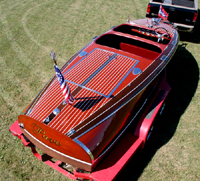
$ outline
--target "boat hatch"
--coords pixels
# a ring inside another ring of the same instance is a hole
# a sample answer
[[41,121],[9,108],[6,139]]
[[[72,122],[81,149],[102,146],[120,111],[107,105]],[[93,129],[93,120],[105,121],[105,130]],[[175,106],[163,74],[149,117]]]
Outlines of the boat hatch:
[[151,44],[144,42],[132,39],[125,37],[112,34],[105,34],[98,39],[97,38],[96,43],[102,45],[125,51],[136,55],[139,56],[143,57],[147,59],[156,59],[157,56],[162,52],[160,48]]
[[[95,49],[84,57],[76,64],[71,68],[64,73],[65,76],[69,75],[73,72],[74,75],[76,71],[79,75],[83,75],[88,74],[88,75],[85,79],[81,81],[72,79],[72,77],[66,78],[66,81],[77,86],[99,94],[101,96],[108,98],[112,97],[115,91],[121,84],[125,79],[133,70],[136,65],[139,61],[119,54],[96,48],[98,49]],[[90,69],[90,65],[94,65],[92,66],[97,68],[94,69]],[[82,71],[84,71],[84,73],[80,73],[80,67],[82,67]],[[109,83],[112,82],[111,84]],[[108,87],[107,89],[105,88]]]
[[[123,89],[130,84],[137,75],[133,75],[133,71],[139,61],[129,57],[123,55],[108,51],[97,48],[83,57],[75,64],[71,68],[65,67],[62,71],[63,75],[69,86],[73,95],[74,95],[75,100],[72,106],[66,105],[58,115],[48,122],[48,126],[53,128],[64,134],[66,133],[88,117],[102,107],[115,96]],[[59,82],[55,79],[34,107],[32,111],[29,116],[35,119],[43,121],[49,115],[50,115],[59,104],[62,104],[64,98],[60,89]],[[70,119],[70,124],[67,123]],[[43,113],[45,109],[45,114]]]

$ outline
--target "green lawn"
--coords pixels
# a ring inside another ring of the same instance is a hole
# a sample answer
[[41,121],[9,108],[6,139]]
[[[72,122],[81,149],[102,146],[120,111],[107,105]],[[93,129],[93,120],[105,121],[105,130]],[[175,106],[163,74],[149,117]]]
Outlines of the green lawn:
[[[17,0],[0,0],[0,124],[1,133],[0,140],[0,180],[39,180],[43,181],[64,180],[69,180],[64,176],[38,160],[32,155],[31,150],[26,148],[21,144],[20,140],[11,135],[8,130],[10,126],[25,107],[30,103],[45,84],[55,73],[52,61],[49,55],[51,51],[56,52],[58,64],[60,68],[72,55],[86,44],[94,37],[101,34],[106,31],[111,27],[126,22],[128,14],[131,14],[131,19],[145,18],[148,0],[109,0],[105,1],[101,0],[80,0],[76,1],[72,0],[42,0],[29,1]],[[172,89],[166,101],[166,107],[149,142],[144,149],[139,151],[128,164],[124,170],[119,176],[118,180],[139,180],[143,181],[168,180],[183,180],[187,181],[192,180],[196,181],[200,179],[200,87],[199,80],[200,54],[200,19],[197,26],[197,33],[192,35],[186,34],[181,34],[181,40],[177,51],[167,69],[168,77],[168,81]]]

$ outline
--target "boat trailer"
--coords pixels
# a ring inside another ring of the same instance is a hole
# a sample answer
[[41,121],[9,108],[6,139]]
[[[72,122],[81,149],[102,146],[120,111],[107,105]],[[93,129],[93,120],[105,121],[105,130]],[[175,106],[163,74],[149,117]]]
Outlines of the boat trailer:
[[[122,139],[118,140],[117,144],[114,147],[105,157],[95,168],[91,173],[83,173],[79,168],[75,169],[71,172],[60,165],[64,164],[61,160],[53,161],[49,159],[44,160],[44,155],[39,154],[33,144],[24,138],[19,126],[18,121],[14,122],[9,129],[12,134],[22,140],[22,142],[25,146],[30,148],[35,157],[51,167],[56,170],[63,174],[69,178],[75,180],[81,180],[104,181],[109,181],[114,180],[117,176],[123,169],[128,162],[139,148],[143,148],[151,133],[153,127],[152,126],[155,119],[156,115],[161,114],[164,107],[164,102],[171,88],[167,82],[165,78],[166,78],[166,73],[158,87],[157,91],[154,95],[147,107],[143,112],[142,116],[141,116],[137,125],[134,133],[129,131],[124,135]],[[69,165],[66,167],[70,167]]]

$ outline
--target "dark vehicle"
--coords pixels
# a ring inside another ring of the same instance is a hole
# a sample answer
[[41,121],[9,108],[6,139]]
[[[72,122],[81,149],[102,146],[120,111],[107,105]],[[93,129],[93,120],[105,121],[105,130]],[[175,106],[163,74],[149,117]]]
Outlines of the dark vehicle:
[[184,31],[193,32],[197,18],[198,14],[198,0],[150,0],[147,10],[146,17],[158,17],[158,14],[161,4],[162,6],[168,14],[168,20],[176,25],[179,31]]

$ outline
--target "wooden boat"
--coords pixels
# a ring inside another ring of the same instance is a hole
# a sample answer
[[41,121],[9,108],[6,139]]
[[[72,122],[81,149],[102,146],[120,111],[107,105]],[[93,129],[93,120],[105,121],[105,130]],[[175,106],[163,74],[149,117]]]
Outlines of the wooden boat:
[[164,69],[174,54],[178,46],[179,36],[176,29],[169,22],[156,19],[142,19],[134,21],[129,21],[126,23],[112,28],[100,36],[95,38],[88,44],[74,55],[60,70],[71,91],[74,100],[72,104],[68,104],[65,100],[56,76],[52,78],[40,92],[30,105],[24,110],[22,115],[19,115],[18,120],[19,126],[27,143],[32,143],[46,154],[63,162],[84,170],[91,172],[104,156],[120,138],[129,126],[132,124],[135,130],[138,125],[136,118],[140,112],[148,103],[148,99],[161,81],[162,73]]

